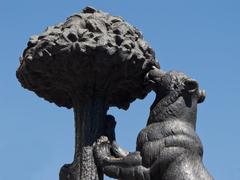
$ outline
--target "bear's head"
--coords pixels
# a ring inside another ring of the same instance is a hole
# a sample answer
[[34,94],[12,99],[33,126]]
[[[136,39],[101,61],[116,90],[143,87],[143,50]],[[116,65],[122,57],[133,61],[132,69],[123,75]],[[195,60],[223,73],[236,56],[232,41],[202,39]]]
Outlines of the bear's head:
[[156,98],[151,108],[152,111],[155,111],[152,114],[152,122],[156,122],[163,121],[169,118],[176,118],[188,120],[195,123],[196,118],[197,104],[203,102],[205,98],[205,91],[199,89],[199,85],[197,81],[187,76],[183,73],[174,71],[164,72],[154,67],[147,74],[145,78],[147,84],[150,88],[156,92]]

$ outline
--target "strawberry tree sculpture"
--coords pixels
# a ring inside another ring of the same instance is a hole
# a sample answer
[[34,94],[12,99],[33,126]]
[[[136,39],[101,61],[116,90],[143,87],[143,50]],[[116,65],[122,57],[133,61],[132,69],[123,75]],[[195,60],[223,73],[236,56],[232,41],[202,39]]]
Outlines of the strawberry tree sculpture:
[[126,110],[133,101],[138,98],[144,98],[150,90],[144,87],[144,77],[153,66],[160,68],[155,59],[154,52],[144,40],[142,34],[134,27],[129,24],[120,17],[113,16],[109,14],[87,6],[83,11],[68,18],[66,22],[53,26],[47,28],[43,34],[31,37],[26,48],[23,53],[16,75],[22,86],[27,89],[33,91],[40,97],[61,107],[73,108],[75,120],[75,151],[73,163],[64,165],[60,172],[60,180],[99,180],[103,179],[103,175],[101,171],[95,164],[92,150],[94,144],[99,137],[105,134],[106,126],[109,122],[106,119],[107,110],[112,106],[118,107]]

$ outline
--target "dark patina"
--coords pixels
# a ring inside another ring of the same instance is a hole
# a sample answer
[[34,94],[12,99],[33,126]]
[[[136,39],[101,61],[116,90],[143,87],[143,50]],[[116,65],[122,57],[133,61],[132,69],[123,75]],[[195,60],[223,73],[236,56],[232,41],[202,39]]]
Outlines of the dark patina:
[[[185,180],[212,179],[205,168],[202,162],[203,151],[201,142],[195,131],[197,108],[197,104],[203,101],[205,96],[203,91],[199,90],[198,83],[182,73],[161,71],[153,50],[144,40],[140,31],[120,18],[87,6],[82,12],[70,16],[66,22],[49,27],[40,35],[32,36],[20,60],[20,65],[16,74],[18,79],[23,87],[34,92],[40,97],[61,107],[73,108],[75,120],[75,150],[73,163],[64,165],[60,171],[60,180],[103,180],[103,173],[114,178],[124,180]],[[113,106],[127,110],[131,102],[138,98],[142,99],[152,90],[156,92],[156,98],[151,108],[147,125],[138,135],[136,152],[129,153],[118,146],[116,142],[114,129],[116,124],[114,117],[106,114],[109,107]]]

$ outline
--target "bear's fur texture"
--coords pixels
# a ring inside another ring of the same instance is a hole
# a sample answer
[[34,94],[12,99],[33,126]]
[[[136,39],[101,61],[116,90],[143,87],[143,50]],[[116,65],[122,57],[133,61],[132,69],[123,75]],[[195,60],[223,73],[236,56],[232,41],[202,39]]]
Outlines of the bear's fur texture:
[[102,168],[105,174],[113,178],[124,180],[211,180],[213,179],[204,166],[202,161],[203,151],[201,142],[195,131],[196,126],[197,104],[203,102],[205,97],[205,92],[199,89],[197,81],[186,76],[185,74],[173,71],[169,72],[163,72],[156,68],[153,68],[146,76],[147,85],[151,87],[156,93],[156,98],[150,109],[150,113],[146,127],[140,131],[137,140],[136,152],[122,155],[114,152],[118,152],[119,147],[114,143],[110,143],[107,137],[101,137],[95,147],[95,157],[99,167]]

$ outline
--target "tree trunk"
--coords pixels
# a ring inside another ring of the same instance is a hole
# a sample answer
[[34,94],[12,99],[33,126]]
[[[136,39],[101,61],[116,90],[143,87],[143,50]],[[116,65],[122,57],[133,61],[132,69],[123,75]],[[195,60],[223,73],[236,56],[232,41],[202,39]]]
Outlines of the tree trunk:
[[75,151],[74,160],[71,164],[67,164],[62,167],[60,173],[60,180],[103,180],[103,174],[96,166],[94,160],[92,149],[93,149],[93,145],[100,136],[104,135],[106,113],[108,109],[105,102],[102,98],[96,98],[88,99],[83,102],[76,98],[73,101],[75,121]]

